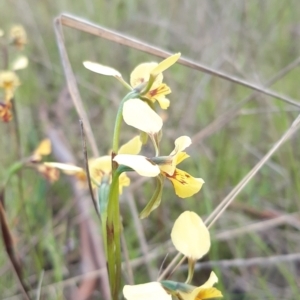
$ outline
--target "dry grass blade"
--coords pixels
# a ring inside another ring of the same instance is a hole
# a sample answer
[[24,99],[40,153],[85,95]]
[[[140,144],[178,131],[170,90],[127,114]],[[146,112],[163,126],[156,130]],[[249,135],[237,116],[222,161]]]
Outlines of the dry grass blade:
[[3,206],[4,198],[4,190],[1,190],[0,197],[0,218],[1,230],[3,239],[3,243],[5,247],[6,251],[8,255],[14,271],[18,280],[19,285],[22,292],[23,297],[28,300],[30,299],[28,293],[27,294],[28,289],[23,279],[22,273],[22,269],[19,261],[16,255],[14,250],[13,239],[7,221],[5,210]]
[[238,228],[224,231],[216,234],[215,237],[218,241],[224,241],[233,239],[244,235],[244,234],[256,232],[260,232],[265,231],[278,226],[285,224],[289,224],[297,229],[299,229],[298,225],[294,226],[290,223],[292,222],[298,224],[295,222],[295,218],[299,217],[299,213],[294,213],[296,214],[291,214],[283,215],[259,222],[258,222],[251,224]]
[[211,214],[205,221],[209,229],[213,225],[231,203],[240,192],[247,184],[257,173],[269,159],[279,148],[286,141],[299,129],[300,125],[300,114],[295,120],[287,131],[283,135],[278,141],[269,151],[254,167],[240,182],[216,208]]
[[[56,24],[58,24],[58,19],[63,25],[106,39],[118,43],[122,45],[128,46],[141,51],[164,58],[170,56],[170,53],[158,48],[128,37],[82,19],[66,14],[62,14],[57,18]],[[180,58],[177,62],[192,69],[216,76],[231,82],[251,89],[261,93],[281,100],[285,102],[295,106],[300,107],[300,103],[299,102],[284,95],[282,95],[273,91],[227,74],[210,68],[203,65],[184,58]],[[58,42],[61,43],[62,39]]]
[[99,154],[95,138],[94,138],[88,117],[84,108],[76,82],[76,81],[67,53],[64,43],[60,20],[58,17],[54,22],[54,27],[60,54],[63,66],[69,91],[78,114],[82,120],[85,128],[87,137],[92,148],[93,156],[98,157]]
[[36,300],[39,300],[41,295],[42,284],[44,276],[44,270],[42,270],[38,284],[38,286],[36,296]]
[[[201,263],[197,263],[195,266],[195,270],[205,269],[209,269],[217,267],[220,268],[226,268],[243,267],[241,268],[256,266],[264,266],[264,267],[272,265],[276,265],[281,263],[294,262],[300,261],[300,253],[289,253],[291,254],[282,255],[278,255],[266,257],[257,257],[246,259],[218,260],[220,261],[210,261]],[[181,268],[186,269],[186,265]]]
[[81,120],[79,120],[81,130],[82,140],[82,144],[83,152],[85,163],[85,169],[87,177],[88,185],[90,193],[95,210],[99,218],[100,218],[100,214],[96,200],[94,196],[93,190],[92,187],[90,174],[89,167],[87,151],[85,136],[83,121]]

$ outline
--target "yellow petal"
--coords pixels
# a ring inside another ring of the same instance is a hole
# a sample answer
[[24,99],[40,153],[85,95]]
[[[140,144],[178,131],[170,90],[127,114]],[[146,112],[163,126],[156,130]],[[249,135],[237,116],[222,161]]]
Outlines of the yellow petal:
[[222,298],[223,296],[221,292],[217,289],[213,287],[212,288],[206,289],[200,289],[198,293],[191,299],[195,299],[199,300],[204,299],[202,300],[209,299]]
[[154,98],[154,99],[158,100],[159,97],[163,97],[171,93],[171,89],[166,84],[162,83],[159,86],[155,87],[152,85],[151,89],[149,91],[146,95],[146,97],[150,98],[150,99]]
[[18,76],[17,76],[15,72],[11,71],[4,71],[0,72],[0,88],[6,89],[13,90],[18,86],[20,85],[20,81]]
[[174,245],[177,250],[186,256],[191,259],[196,260],[200,258],[206,254],[209,250],[210,246],[210,236],[209,232],[207,228],[200,217],[196,213],[189,211],[185,211],[178,217],[173,226],[171,234],[171,238]]
[[80,183],[84,183],[85,184],[81,186],[84,187],[85,187],[86,182],[86,178],[87,178],[85,170],[81,168],[74,165],[61,163],[55,162],[46,162],[42,165],[55,169],[59,169],[62,170],[64,174],[75,176],[75,177]]
[[130,185],[130,178],[124,173],[122,173],[119,177],[119,194],[122,194],[123,190],[123,187],[126,187]]
[[199,288],[194,289],[192,293],[187,293],[179,292],[180,295],[183,300],[202,300],[209,299],[222,298],[223,296],[221,292],[217,289],[213,287],[206,289],[202,289],[201,287],[197,287]]
[[190,197],[200,191],[201,188],[204,182],[204,180],[200,178],[195,178],[186,172],[176,168],[175,171],[172,176],[168,175],[169,174],[164,174],[172,183],[174,187],[176,195],[177,195],[182,198],[185,198]]
[[142,146],[142,142],[141,141],[140,136],[137,136],[135,137],[125,144],[121,146],[118,152],[118,154],[138,154],[141,150]]
[[[150,73],[158,64],[154,62],[149,62],[151,63],[143,63],[139,65],[131,72],[130,79],[130,83],[133,88],[137,87],[138,86],[143,83],[145,83],[149,81]],[[163,79],[163,75],[159,74],[156,78],[152,85],[151,89],[155,89],[156,88],[162,83]]]
[[21,56],[18,58],[13,62],[12,69],[15,71],[19,70],[24,69],[28,66],[28,58],[25,56]]
[[[174,150],[170,153],[168,161],[167,159],[165,164],[160,164],[160,169],[167,174],[165,175],[167,176],[174,176],[174,174],[177,164],[178,164],[185,159],[189,157],[186,153],[181,151],[183,150],[191,144],[191,139],[187,136],[181,136],[175,140],[175,146]],[[190,174],[185,173],[188,175]],[[188,177],[190,176],[185,176]]]
[[123,289],[123,293],[124,297],[128,300],[171,300],[172,298],[163,288],[159,282],[150,282],[150,283],[135,285],[129,286],[131,285],[125,285]]
[[89,169],[92,177],[99,177],[100,174],[102,178],[103,173],[104,174],[110,174],[112,169],[111,161],[111,157],[110,155],[106,155],[95,159],[91,159],[89,162]]
[[173,175],[176,168],[176,165],[172,156],[168,156],[164,157],[158,157],[161,161],[162,162],[157,162],[154,158],[154,161],[158,164],[160,169],[166,177],[167,176],[171,176]]
[[49,166],[44,165],[46,164],[38,164],[37,166],[37,170],[49,181],[52,183],[58,180],[59,178],[59,170],[56,168]]
[[210,288],[213,287],[214,284],[218,282],[218,279],[215,273],[212,271],[210,274],[210,276],[208,280],[202,285],[200,287],[204,289]]
[[56,168],[61,170],[65,172],[64,173],[71,175],[73,175],[80,172],[80,173],[85,171],[83,169],[79,167],[74,165],[61,163],[55,162],[45,162],[44,165],[47,166]]
[[170,100],[169,100],[163,95],[159,95],[159,96],[155,98],[158,102],[161,108],[163,109],[167,109],[170,105]]
[[153,134],[158,132],[161,130],[163,123],[161,118],[155,111],[150,108],[148,104],[139,99],[130,99],[124,103],[123,110],[123,116],[124,120],[127,124],[136,128],[149,134]]
[[160,168],[156,165],[151,163],[146,157],[139,155],[121,154],[119,154],[115,156],[114,161],[115,161],[120,165],[124,165],[129,167],[136,171],[139,175],[147,177],[156,177],[160,172]]
[[107,76],[122,77],[121,73],[118,71],[110,67],[106,66],[96,63],[90,61],[87,61],[83,62],[84,67],[91,71],[92,71],[99,74]]
[[0,29],[0,36],[1,38],[4,34],[4,31]]
[[185,152],[180,152],[180,154],[179,152],[177,156],[176,154],[176,165],[180,164],[183,160],[186,160],[184,159],[191,157]]
[[178,53],[167,58],[161,62],[151,71],[151,75],[154,77],[155,77],[160,73],[161,73],[170,67],[177,62],[177,61],[181,55],[182,54]]
[[175,146],[174,150],[170,153],[170,155],[174,155],[178,153],[183,151],[185,149],[190,146],[192,142],[190,137],[186,136],[181,136],[175,140]]
[[32,156],[32,160],[37,161],[41,160],[43,155],[44,156],[49,155],[51,152],[51,143],[50,139],[46,139],[42,140],[34,152]]

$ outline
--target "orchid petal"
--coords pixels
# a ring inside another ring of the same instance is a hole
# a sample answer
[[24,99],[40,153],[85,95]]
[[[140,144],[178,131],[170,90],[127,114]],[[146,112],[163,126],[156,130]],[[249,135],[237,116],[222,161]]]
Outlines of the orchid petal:
[[17,58],[14,62],[12,66],[12,69],[15,71],[19,70],[24,69],[28,66],[28,58],[25,56],[21,56]]
[[38,155],[45,156],[50,154],[51,152],[51,143],[50,139],[46,139],[42,140],[34,152],[34,155]]
[[125,285],[123,289],[123,293],[125,298],[128,300],[142,300],[140,299],[147,300],[170,300],[173,298],[167,293],[159,282],[151,282],[149,283],[142,284],[136,285]]
[[65,172],[66,174],[73,175],[80,172],[84,172],[85,171],[81,168],[77,166],[69,164],[54,162],[45,162],[44,165],[47,166],[59,169]]
[[176,168],[175,171],[172,176],[166,174],[166,176],[172,183],[174,187],[176,195],[177,195],[182,198],[185,198],[190,197],[199,192],[204,182],[204,180],[200,178],[195,178],[186,172]]
[[99,172],[100,171],[101,173],[110,174],[112,169],[111,162],[111,157],[110,155],[106,155],[98,158],[92,159],[89,162],[89,166],[91,174],[95,172]]
[[181,152],[192,144],[191,138],[187,136],[181,136],[175,140],[175,146],[174,150],[170,153],[170,156],[174,155],[180,152]]
[[94,62],[88,61],[84,61],[86,62],[83,62],[84,67],[88,69],[89,70],[102,75],[109,76],[118,77],[122,77],[121,73],[118,71],[110,67],[106,66]]
[[161,130],[163,123],[161,118],[155,111],[150,108],[148,104],[139,99],[130,99],[124,103],[123,110],[123,116],[125,123],[140,130],[148,133],[149,134],[153,134],[158,132]]
[[[148,82],[150,77],[150,72],[159,64],[155,62],[151,62],[149,63],[144,63],[140,64],[131,72],[130,79],[130,83],[133,88],[137,87],[138,86],[143,83]],[[154,81],[152,85],[151,90],[157,88],[162,83],[163,79],[163,75],[159,74]]]
[[167,58],[161,62],[151,71],[151,75],[154,77],[161,73],[170,67],[177,62],[177,61],[181,55],[181,53],[177,53]]
[[206,226],[203,222],[201,218],[195,213],[190,211],[186,211],[178,217],[173,226],[171,234],[171,238],[174,245],[177,250],[189,258],[193,260],[199,259],[205,255],[209,250],[210,246],[210,235],[208,230]]
[[140,136],[136,136],[125,144],[121,146],[118,152],[118,154],[138,154],[141,150],[142,146],[142,142],[141,141]]
[[125,174],[127,173],[122,173],[119,177],[119,194],[122,194],[123,190],[123,187],[126,187],[130,185],[130,178]]
[[200,287],[204,289],[205,288],[209,288],[213,287],[214,284],[218,282],[218,279],[215,273],[213,271],[212,273],[211,271],[210,276],[206,282],[202,285]]
[[124,165],[129,167],[136,171],[139,175],[147,177],[156,177],[160,172],[159,166],[152,164],[145,156],[137,155],[123,154],[119,154],[114,157],[114,161],[115,161],[120,165]]

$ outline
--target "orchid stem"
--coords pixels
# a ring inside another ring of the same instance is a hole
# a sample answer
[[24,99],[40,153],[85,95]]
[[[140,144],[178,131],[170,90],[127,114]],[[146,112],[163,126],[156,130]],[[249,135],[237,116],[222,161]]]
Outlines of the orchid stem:
[[110,287],[113,300],[117,300],[120,287],[121,277],[121,257],[120,234],[121,228],[120,224],[119,193],[119,177],[121,173],[118,168],[113,175],[112,182],[110,187],[108,203],[107,212],[106,230],[107,242],[107,252],[108,270],[110,283]]
[[185,283],[189,284],[192,280],[194,273],[194,271],[195,261],[191,259],[188,259],[188,275],[187,279]]

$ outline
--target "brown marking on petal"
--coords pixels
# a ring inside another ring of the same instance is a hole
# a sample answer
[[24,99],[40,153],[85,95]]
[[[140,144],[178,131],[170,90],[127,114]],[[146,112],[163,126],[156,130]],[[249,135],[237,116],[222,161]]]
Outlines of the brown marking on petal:
[[137,78],[135,81],[134,87],[135,85],[135,87],[145,82],[145,79],[143,77],[139,77],[141,78]]
[[189,178],[190,178],[190,175],[185,173],[186,174],[179,174],[175,168],[174,174],[173,172],[173,175],[168,175],[167,173],[163,172],[163,173],[166,177],[171,178],[177,181],[183,185],[185,185],[189,183],[184,179]]
[[58,180],[59,178],[60,173],[59,170],[53,167],[43,165],[43,164],[37,166],[37,169],[43,176],[45,178],[50,182],[52,183]]
[[8,122],[12,120],[12,103],[10,102],[6,103],[0,103],[0,120],[1,118],[3,122]]
[[147,93],[152,97],[153,97],[158,94],[158,89],[157,88],[153,90],[151,90]]

